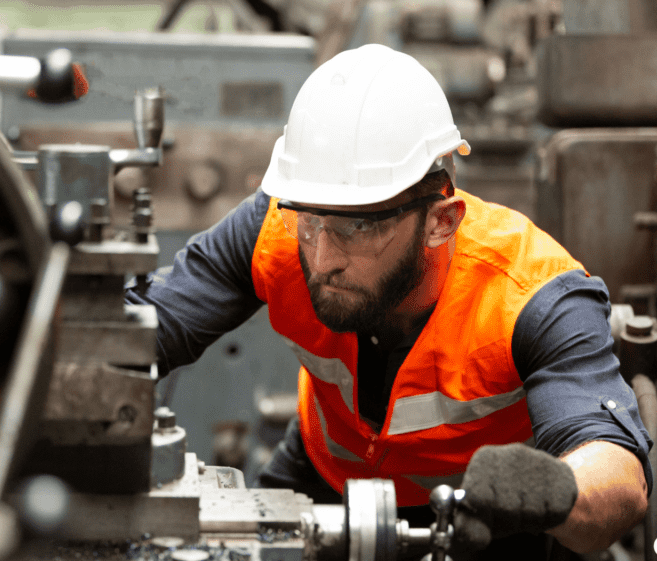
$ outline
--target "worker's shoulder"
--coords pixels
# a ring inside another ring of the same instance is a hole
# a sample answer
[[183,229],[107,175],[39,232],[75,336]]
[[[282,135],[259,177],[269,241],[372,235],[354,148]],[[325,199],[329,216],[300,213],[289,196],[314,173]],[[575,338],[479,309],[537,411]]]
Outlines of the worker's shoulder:
[[486,202],[468,193],[457,191],[466,201],[466,215],[457,233],[456,242],[456,254],[465,266],[476,267],[481,271],[485,265],[503,274],[525,290],[532,291],[536,287],[567,271],[584,268],[580,262],[575,259],[553,238],[534,224],[528,217],[517,211],[498,204]]

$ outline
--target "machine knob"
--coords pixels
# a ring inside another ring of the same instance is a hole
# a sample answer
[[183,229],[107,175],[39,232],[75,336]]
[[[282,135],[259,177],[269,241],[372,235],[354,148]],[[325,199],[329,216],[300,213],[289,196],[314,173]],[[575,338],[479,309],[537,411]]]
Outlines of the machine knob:
[[85,232],[84,209],[82,205],[77,201],[70,201],[61,205],[53,207],[50,222],[50,232],[52,240],[63,241],[72,246],[83,240]]
[[158,408],[154,412],[154,416],[156,420],[157,424],[157,428],[162,429],[168,428],[172,428],[176,426],[176,418],[174,413],[167,407],[163,406]]
[[49,52],[42,62],[41,67],[41,72],[36,90],[37,97],[43,101],[56,102],[74,97],[75,76],[72,61],[72,55],[70,51],[66,49],[60,48]]
[[447,485],[440,485],[432,490],[430,497],[430,507],[437,516],[446,517],[450,516],[456,504],[454,489]]

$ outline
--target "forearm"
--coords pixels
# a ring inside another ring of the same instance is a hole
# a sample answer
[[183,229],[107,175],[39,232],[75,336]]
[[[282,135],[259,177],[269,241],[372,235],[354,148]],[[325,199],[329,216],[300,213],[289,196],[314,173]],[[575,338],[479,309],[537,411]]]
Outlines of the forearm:
[[620,446],[607,442],[597,441],[588,443],[560,458],[569,465],[574,473],[578,488],[578,496],[574,506],[565,522],[547,532],[552,535],[565,546],[576,552],[581,553],[605,549],[643,519],[647,508],[647,487],[641,463],[635,455]]

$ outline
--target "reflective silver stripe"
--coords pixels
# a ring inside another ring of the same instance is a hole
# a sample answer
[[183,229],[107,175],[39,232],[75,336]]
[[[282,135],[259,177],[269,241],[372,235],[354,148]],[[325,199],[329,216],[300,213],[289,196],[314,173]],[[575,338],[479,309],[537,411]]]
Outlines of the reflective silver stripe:
[[459,473],[448,476],[431,476],[405,475],[404,477],[414,483],[428,490],[433,490],[436,486],[444,484],[456,489],[460,488],[464,474],[463,473]]
[[319,418],[322,431],[329,453],[333,456],[340,459],[357,462],[362,462],[362,459],[336,442],[332,440],[328,434],[325,416],[324,415],[316,396],[315,396],[314,401],[317,414]]
[[344,402],[351,413],[354,413],[353,396],[353,378],[346,365],[339,358],[324,358],[316,356],[293,341],[284,337],[285,342],[289,346],[306,369],[319,379],[325,382],[337,385],[339,389]]
[[467,401],[461,401],[448,397],[437,391],[425,394],[400,398],[395,402],[388,434],[392,435],[403,434],[415,431],[438,427],[445,424],[459,424],[482,418],[507,407],[521,400],[526,395],[522,386],[511,392]]

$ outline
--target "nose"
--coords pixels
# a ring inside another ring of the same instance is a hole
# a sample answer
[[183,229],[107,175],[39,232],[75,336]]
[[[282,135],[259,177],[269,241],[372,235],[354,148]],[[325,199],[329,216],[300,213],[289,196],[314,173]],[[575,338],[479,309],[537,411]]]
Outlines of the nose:
[[314,260],[315,272],[322,274],[328,273],[336,270],[341,270],[346,267],[348,260],[347,256],[335,243],[331,237],[330,233],[323,227],[317,232]]

